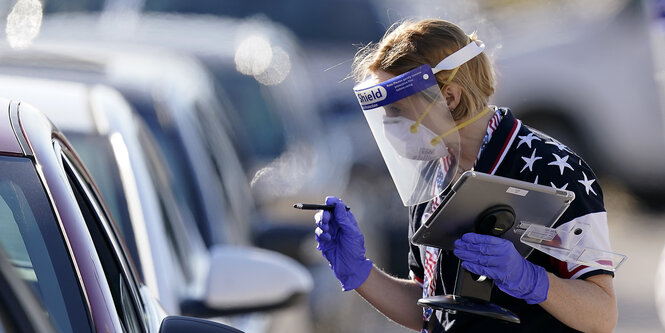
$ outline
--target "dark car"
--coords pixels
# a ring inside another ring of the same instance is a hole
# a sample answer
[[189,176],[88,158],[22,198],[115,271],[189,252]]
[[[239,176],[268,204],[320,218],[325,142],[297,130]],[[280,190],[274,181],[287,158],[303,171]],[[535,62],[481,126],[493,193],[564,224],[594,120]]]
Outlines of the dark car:
[[115,224],[90,175],[65,137],[40,111],[28,104],[2,99],[0,105],[6,114],[0,120],[0,246],[22,280],[27,283],[46,312],[56,330],[62,332],[179,332],[184,329],[194,331],[239,332],[222,324],[186,317],[168,317],[159,303],[138,279]]

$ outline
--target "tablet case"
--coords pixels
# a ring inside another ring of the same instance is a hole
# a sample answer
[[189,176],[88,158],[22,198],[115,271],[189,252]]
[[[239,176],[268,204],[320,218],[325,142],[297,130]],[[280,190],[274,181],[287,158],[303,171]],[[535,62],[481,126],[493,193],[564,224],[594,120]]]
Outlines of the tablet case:
[[[464,233],[473,232],[490,234],[494,231],[495,235],[509,240],[513,243],[520,254],[525,257],[534,249],[520,242],[520,237],[531,224],[551,227],[566,210],[575,197],[574,192],[499,176],[472,171],[466,171],[456,182],[435,211],[411,238],[412,244],[425,245],[446,249],[453,249],[455,240],[461,237]],[[503,219],[508,220],[512,218],[511,213],[514,214],[514,224],[497,223],[500,227],[495,230],[483,230],[482,222],[490,222]],[[498,230],[503,227],[507,230]]]

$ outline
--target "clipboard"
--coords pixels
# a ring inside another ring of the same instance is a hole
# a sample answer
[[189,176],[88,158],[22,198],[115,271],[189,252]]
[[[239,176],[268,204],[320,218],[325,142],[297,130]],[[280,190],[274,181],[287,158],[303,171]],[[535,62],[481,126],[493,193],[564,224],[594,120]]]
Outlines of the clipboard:
[[442,202],[427,220],[412,236],[411,242],[416,245],[425,245],[445,249],[453,249],[455,240],[469,232],[489,234],[510,240],[521,255],[526,258],[534,248],[519,241],[520,237],[532,224],[551,228],[569,206],[575,197],[574,192],[499,176],[472,171],[465,171],[445,196]]

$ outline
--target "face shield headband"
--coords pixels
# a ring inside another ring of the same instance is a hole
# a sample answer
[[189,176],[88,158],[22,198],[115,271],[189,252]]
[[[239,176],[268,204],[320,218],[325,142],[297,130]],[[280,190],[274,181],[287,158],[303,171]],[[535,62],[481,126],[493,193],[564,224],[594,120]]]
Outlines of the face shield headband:
[[[462,48],[455,52],[445,58],[434,67],[431,71],[435,74],[443,70],[452,70],[452,72],[444,84],[441,89],[450,83],[461,66],[468,61],[472,59],[484,51],[485,45],[481,40],[471,40],[471,42]],[[482,117],[491,109],[486,108],[482,112],[460,124],[449,131],[459,130],[471,124]],[[444,137],[451,133],[447,132],[432,140],[432,145],[436,144],[440,138]],[[415,133],[415,129],[419,124],[422,119],[419,119],[416,123],[411,126],[411,131]],[[423,114],[421,118],[425,116],[429,111],[429,108]]]
[[[451,82],[461,65],[472,59],[484,51],[485,45],[481,40],[471,40],[471,42],[462,48],[448,56],[431,69],[434,75],[443,70],[453,70],[441,89],[442,89]],[[485,110],[477,115],[452,129],[448,132],[444,133],[433,139],[431,143],[434,147],[439,141],[439,140],[447,135],[452,131],[461,129],[469,125],[483,116],[490,110],[487,107]],[[410,128],[412,133],[416,133],[418,125],[427,114],[431,108],[431,105]]]
[[472,40],[470,43],[445,58],[440,62],[433,68],[433,73],[435,74],[443,70],[451,70],[456,69],[468,61],[472,59],[484,51],[485,45],[482,41],[478,40]]
[[[480,40],[471,40],[471,42],[457,51],[446,57],[433,68],[431,70],[434,75],[443,70],[454,70],[443,85],[442,89],[451,82],[461,65],[472,59],[484,51],[486,45]],[[454,130],[458,130],[465,127],[481,117],[490,110],[486,108],[483,112],[477,115],[452,129],[448,132],[442,134],[432,139],[431,143],[433,146],[439,143],[440,139],[451,133]],[[410,126],[410,131],[415,134],[419,125],[432,108],[433,104],[432,102],[415,122],[415,123]],[[373,95],[364,96],[358,95],[358,99],[364,110],[363,102],[370,102]]]

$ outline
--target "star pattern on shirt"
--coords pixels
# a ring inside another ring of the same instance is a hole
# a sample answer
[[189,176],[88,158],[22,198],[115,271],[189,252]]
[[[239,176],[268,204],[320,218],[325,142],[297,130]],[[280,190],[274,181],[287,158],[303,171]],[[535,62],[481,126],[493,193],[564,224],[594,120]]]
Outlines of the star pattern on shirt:
[[[595,223],[607,223],[601,220],[597,220],[595,213],[604,212],[601,187],[596,176],[587,164],[572,150],[561,142],[526,126],[522,126],[517,133],[511,132],[509,137],[503,137],[504,130],[501,135],[494,137],[504,141],[503,145],[488,145],[486,149],[489,153],[482,160],[482,166],[500,176],[505,176],[526,181],[558,191],[569,191],[574,192],[577,199],[573,201],[566,211],[566,217],[572,220],[578,219]],[[454,329],[454,317],[445,312],[439,312],[437,318],[444,329],[450,328]],[[425,266],[427,261],[427,254],[421,254],[425,277],[430,274]],[[562,274],[574,275],[570,269],[571,265],[563,265],[561,269]],[[562,224],[568,221],[561,220],[556,223]],[[430,311],[431,318],[435,321],[435,317]],[[503,129],[509,128],[504,125]]]
[[561,190],[566,190],[568,185],[568,183],[565,184],[561,187],[560,188],[556,186],[553,182],[550,182],[550,184],[553,188]]
[[532,153],[531,157],[521,157],[525,162],[525,164],[523,168],[521,169],[520,173],[523,172],[528,166],[529,171],[532,172],[533,172],[533,166],[534,162],[540,159],[542,159],[542,157],[536,156],[536,149],[534,149]]
[[529,148],[531,148],[532,142],[534,140],[541,141],[541,139],[539,137],[535,136],[533,132],[530,132],[528,135],[524,136],[518,136],[518,137],[520,140],[516,148],[518,148],[524,143],[526,143]]
[[584,178],[583,180],[578,180],[578,182],[585,186],[586,193],[588,196],[590,191],[591,192],[595,195],[597,195],[597,193],[593,190],[592,185],[595,181],[595,179],[588,179],[587,175],[583,172],[582,173],[582,174]]
[[573,167],[567,162],[569,157],[569,155],[564,156],[566,157],[561,157],[554,153],[552,154],[556,160],[549,163],[547,164],[549,165],[558,166],[560,170],[561,175],[563,175],[565,168],[569,168],[570,170],[574,171]]
[[[535,174],[535,178],[532,182],[536,184],[542,183],[556,189],[564,190],[585,192],[589,196],[598,195],[594,185],[597,181],[594,175],[587,169],[581,158],[571,152],[567,146],[552,138],[544,138],[535,136],[533,132],[522,136],[518,136],[519,140],[517,147],[523,146],[518,150],[523,162],[516,165],[520,169],[519,173]],[[544,165],[557,167],[558,173],[551,167],[549,171],[543,170]],[[550,145],[557,148],[544,148],[544,144]],[[566,169],[570,169],[568,176],[564,176]],[[545,161],[544,163],[535,163],[541,159]],[[533,143],[540,140],[543,143],[537,144]],[[545,174],[545,178],[539,177]],[[564,177],[559,179],[559,175]],[[582,185],[577,187],[577,183]]]
[[453,325],[455,321],[455,319],[451,320],[449,318],[449,313],[447,312],[444,313],[445,317],[445,318],[442,323],[441,323],[445,331],[448,331]]

